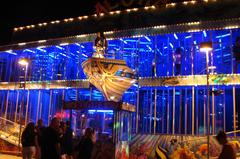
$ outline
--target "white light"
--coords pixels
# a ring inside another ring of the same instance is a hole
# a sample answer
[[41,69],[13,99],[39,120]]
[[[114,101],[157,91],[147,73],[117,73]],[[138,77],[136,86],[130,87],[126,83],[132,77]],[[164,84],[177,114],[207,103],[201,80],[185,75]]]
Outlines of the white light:
[[168,44],[172,47],[170,48],[173,48],[173,44],[171,43]]
[[61,43],[60,46],[70,45],[69,44],[69,43]]
[[83,53],[82,53],[83,56],[87,58],[89,57],[85,54]]
[[46,50],[39,48],[36,49],[43,52],[48,52]]
[[115,99],[115,96],[110,96],[110,99],[113,100]]
[[25,49],[24,51],[35,53],[35,52],[29,49]]
[[62,50],[64,50],[64,48],[59,46],[55,46],[58,48]]
[[203,31],[204,38],[205,37],[207,37],[207,35],[206,31]]
[[151,39],[149,38],[150,37],[144,36],[147,41],[151,42]]
[[80,46],[82,46],[80,44],[76,43],[75,44],[75,45]]
[[39,40],[38,43],[42,43],[46,42],[46,40]]
[[208,47],[204,48],[200,48],[200,52],[207,52],[212,51],[212,48],[206,48]]
[[6,50],[5,52],[9,53],[7,54],[17,55],[17,53],[14,53],[13,50]]
[[231,35],[229,32],[228,34],[220,35],[221,36],[216,36],[216,38],[223,38]]
[[26,43],[18,43],[19,47],[20,46],[26,45]]
[[209,66],[208,68],[209,70],[213,70],[216,69],[216,66]]
[[121,38],[120,38],[120,41],[124,42],[126,44],[128,43],[125,41]]
[[192,37],[193,36],[186,36],[185,39],[188,39]]
[[176,40],[178,40],[178,36],[174,33],[174,36]]
[[150,51],[152,50],[152,49],[148,44],[147,46]]
[[137,84],[133,84],[133,86],[138,87],[138,85]]

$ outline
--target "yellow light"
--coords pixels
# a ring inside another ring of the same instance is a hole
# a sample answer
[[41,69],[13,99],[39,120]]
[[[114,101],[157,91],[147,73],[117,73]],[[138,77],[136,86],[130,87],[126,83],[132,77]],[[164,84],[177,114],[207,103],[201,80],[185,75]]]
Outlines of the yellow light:
[[18,28],[14,28],[14,31],[18,31]]
[[21,30],[22,30],[25,28],[23,27],[18,28]]
[[79,20],[83,20],[82,19],[81,15],[80,17],[78,17]]
[[69,18],[69,21],[73,21],[74,19],[73,18]]
[[195,1],[191,1],[192,4],[195,4],[197,2]]
[[115,13],[120,14],[122,12],[120,11],[115,11]]
[[104,13],[100,13],[100,16],[104,16]]
[[52,21],[51,24],[55,24],[55,21]]
[[29,29],[30,27],[31,26],[27,26],[25,27]]
[[23,58],[19,60],[18,63],[23,66],[27,66],[29,64],[29,60],[25,58]]
[[87,16],[83,16],[84,19],[87,19],[89,17]]
[[46,22],[42,24],[45,26],[48,24]]
[[39,40],[38,43],[42,43],[46,42],[46,40]]
[[151,7],[146,7],[148,6],[144,7],[145,10],[147,10]]
[[54,21],[57,23],[60,23],[60,21],[58,20]]
[[85,37],[88,35],[83,35],[85,34],[81,35],[77,35],[76,37],[78,38]]
[[39,22],[38,26],[42,26],[44,24],[40,23]]
[[150,7],[153,9],[157,9],[156,8],[154,5]]
[[228,26],[224,28],[226,29],[236,29],[240,27],[236,25],[234,26]]
[[202,42],[200,45],[200,52],[207,52],[212,51],[213,47],[212,46],[212,42]]
[[35,26],[36,25],[31,25],[31,28],[34,28]]
[[138,11],[138,8],[134,8],[133,11]]
[[65,46],[69,44],[70,43],[61,43],[60,46]]

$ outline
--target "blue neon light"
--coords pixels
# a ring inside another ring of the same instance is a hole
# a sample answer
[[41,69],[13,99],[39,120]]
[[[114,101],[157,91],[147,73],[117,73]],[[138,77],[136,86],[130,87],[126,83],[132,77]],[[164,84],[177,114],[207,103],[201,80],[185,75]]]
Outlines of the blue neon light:
[[100,113],[108,113],[113,114],[113,110],[88,110],[89,113],[97,113],[95,112]]
[[229,32],[228,34],[220,35],[221,36],[216,36],[216,38],[223,38],[231,35]]

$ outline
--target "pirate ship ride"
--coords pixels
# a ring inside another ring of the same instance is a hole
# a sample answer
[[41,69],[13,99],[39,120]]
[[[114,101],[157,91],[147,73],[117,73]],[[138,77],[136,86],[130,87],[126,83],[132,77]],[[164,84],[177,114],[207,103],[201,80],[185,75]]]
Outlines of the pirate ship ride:
[[105,98],[109,101],[113,101],[117,102],[121,100],[123,93],[136,82],[134,71],[125,64],[127,63],[123,60],[111,59],[104,58],[104,54],[107,47],[107,43],[106,39],[102,33],[98,33],[98,35],[95,41],[95,46],[96,52],[94,53],[92,58],[90,58],[82,63],[82,67],[86,76],[87,76],[91,84],[95,86],[96,88],[102,92]]

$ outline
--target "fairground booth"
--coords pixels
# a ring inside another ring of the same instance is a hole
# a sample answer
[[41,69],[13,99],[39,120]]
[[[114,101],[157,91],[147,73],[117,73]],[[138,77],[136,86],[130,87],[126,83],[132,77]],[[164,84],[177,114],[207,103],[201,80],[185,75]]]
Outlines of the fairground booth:
[[217,157],[220,151],[220,147],[215,139],[215,135],[221,130],[227,132],[231,145],[232,143],[238,152],[240,147],[238,131],[240,107],[240,50],[240,4],[238,0],[203,0],[147,6],[140,8],[110,11],[110,12],[58,20],[14,28],[12,44],[0,47],[0,132],[1,144],[14,149],[14,145],[19,145],[19,136],[24,126],[30,121],[36,121],[41,118],[47,126],[53,116],[58,116],[62,121],[69,120],[76,136],[81,135],[87,127],[93,127],[98,135],[98,140],[104,143],[109,142],[114,145],[111,151],[115,154],[115,158],[128,158],[132,159],[143,158],[182,158],[183,154],[191,158]]

